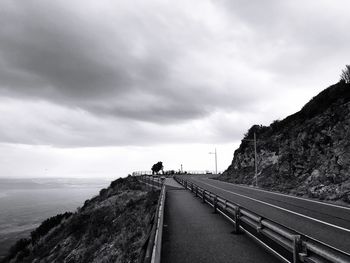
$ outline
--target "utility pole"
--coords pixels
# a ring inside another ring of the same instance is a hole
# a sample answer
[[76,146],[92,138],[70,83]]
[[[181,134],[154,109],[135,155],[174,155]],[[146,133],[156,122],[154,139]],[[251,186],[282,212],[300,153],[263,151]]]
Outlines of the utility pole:
[[217,174],[217,152],[215,147],[215,166],[216,176]]
[[214,152],[209,152],[209,154],[215,154],[215,173],[217,176],[217,154],[216,147]]
[[256,134],[254,131],[254,153],[255,167],[255,171],[256,183],[256,187],[258,187],[258,180],[257,165],[257,145],[256,138]]
[[255,170],[254,174],[255,172],[255,177],[256,187],[258,187],[258,177],[257,160],[257,143],[256,134],[254,131],[254,138],[253,140],[249,139],[244,139],[242,140],[247,141],[254,142],[254,162]]
[[183,173],[183,165],[181,163],[181,173]]

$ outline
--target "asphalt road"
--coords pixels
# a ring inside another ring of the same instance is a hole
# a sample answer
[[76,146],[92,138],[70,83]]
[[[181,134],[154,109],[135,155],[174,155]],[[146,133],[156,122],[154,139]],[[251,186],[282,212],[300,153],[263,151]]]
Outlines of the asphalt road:
[[185,178],[201,187],[210,191],[230,201],[240,205],[264,217],[274,221],[296,231],[325,243],[350,254],[350,208],[291,196],[265,191],[249,187],[242,186],[224,182],[199,176],[186,176]]
[[171,179],[166,180],[167,190],[165,206],[164,228],[162,243],[162,255],[161,262],[172,263],[193,263],[197,262],[204,263],[249,263],[258,262],[275,263],[279,262],[276,258],[271,255],[246,235],[237,235],[232,233],[233,228],[231,223],[218,214],[214,214],[211,207],[202,203],[198,198],[194,198],[193,195]]

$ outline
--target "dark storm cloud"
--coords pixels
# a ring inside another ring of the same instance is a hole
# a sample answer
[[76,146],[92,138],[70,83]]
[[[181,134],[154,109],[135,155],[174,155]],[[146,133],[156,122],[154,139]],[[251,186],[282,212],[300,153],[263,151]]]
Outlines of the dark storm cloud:
[[[158,142],[195,142],[236,140],[255,122],[267,122],[284,116],[284,110],[294,98],[298,98],[307,91],[320,90],[335,81],[339,71],[350,55],[347,45],[350,40],[346,30],[350,21],[347,11],[347,2],[339,0],[334,4],[329,4],[325,1],[240,1],[180,0],[175,2],[138,0],[131,2],[126,0],[110,1],[78,0],[74,1],[62,0],[53,1],[35,0],[18,1],[2,0],[0,4],[0,92],[2,119],[0,123],[0,141],[17,143],[66,145],[115,145]],[[310,97],[308,92],[298,104],[299,108]],[[293,93],[300,88],[299,94]]]
[[[205,80],[195,84],[180,78],[197,78],[190,71],[183,75],[173,77],[177,59],[181,56],[184,48],[177,38],[181,38],[181,33],[174,32],[168,33],[166,29],[173,30],[167,23],[164,16],[155,21],[136,8],[134,13],[128,14],[118,10],[118,5],[110,5],[116,20],[89,12],[79,12],[74,8],[84,8],[83,4],[75,6],[66,1],[50,2],[37,0],[21,2],[6,1],[2,2],[0,23],[5,26],[0,28],[0,75],[1,79],[0,90],[2,95],[45,99],[61,104],[82,108],[97,114],[112,114],[112,116],[158,122],[193,119],[205,116],[214,107],[222,102],[224,107],[234,104],[239,107],[239,92],[232,91],[229,102],[218,87],[206,87]],[[183,41],[190,43],[190,38]]]
[[101,32],[103,25],[96,25],[92,22],[88,21],[89,17],[79,17],[66,11],[62,6],[42,1],[28,1],[16,4],[9,4],[4,1],[5,8],[1,8],[2,12],[0,23],[5,26],[0,28],[1,89],[2,93],[23,96],[41,97],[60,103],[69,103],[75,106],[88,107],[90,101],[101,100],[112,97],[117,99],[120,94],[129,93],[143,85],[147,86],[150,79],[156,81],[165,74],[166,67],[163,63],[162,59],[152,55],[148,58],[138,61],[129,54],[128,45],[128,40],[124,40],[121,31],[114,35],[107,32]]
[[[1,24],[6,26],[0,30],[1,55],[2,65],[6,71],[2,69],[6,82],[1,84],[11,91],[27,95],[48,97],[52,99],[57,97],[63,101],[70,98],[74,100],[84,100],[90,98],[112,96],[133,89],[134,74],[144,74],[137,78],[146,77],[149,73],[147,68],[151,67],[156,71],[162,71],[163,66],[161,61],[156,61],[156,57],[133,66],[132,57],[128,54],[127,41],[124,41],[122,35],[115,40],[116,35],[110,35],[101,31],[103,25],[96,25],[92,22],[88,21],[89,17],[80,17],[73,13],[68,12],[62,6],[44,1],[28,1],[2,9]],[[12,81],[16,82],[12,86]]]

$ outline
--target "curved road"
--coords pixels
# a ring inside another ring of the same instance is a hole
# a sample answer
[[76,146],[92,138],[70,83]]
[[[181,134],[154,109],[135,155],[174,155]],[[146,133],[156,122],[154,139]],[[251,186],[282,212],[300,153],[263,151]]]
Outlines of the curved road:
[[345,207],[287,195],[276,193],[266,191],[249,187],[232,184],[200,176],[185,176],[185,178],[201,187],[214,193],[228,200],[244,207],[264,217],[317,240],[350,254],[350,207]]

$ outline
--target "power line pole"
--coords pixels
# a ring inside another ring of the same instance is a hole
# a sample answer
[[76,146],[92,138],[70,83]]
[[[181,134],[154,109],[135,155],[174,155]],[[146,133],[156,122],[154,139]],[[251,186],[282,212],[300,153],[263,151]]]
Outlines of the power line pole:
[[215,156],[215,173],[217,176],[217,154],[216,147],[214,152],[209,152],[209,154],[214,154]]
[[255,171],[256,183],[256,187],[258,187],[258,180],[257,165],[257,145],[256,138],[256,134],[254,131],[254,153],[255,167]]
[[256,134],[254,131],[254,138],[253,140],[249,139],[243,139],[243,141],[247,141],[255,143],[254,144],[254,160],[255,172],[254,170],[255,175],[255,179],[256,187],[258,187],[258,177],[257,160],[257,143]]
[[215,166],[216,176],[217,174],[217,151],[215,147]]

